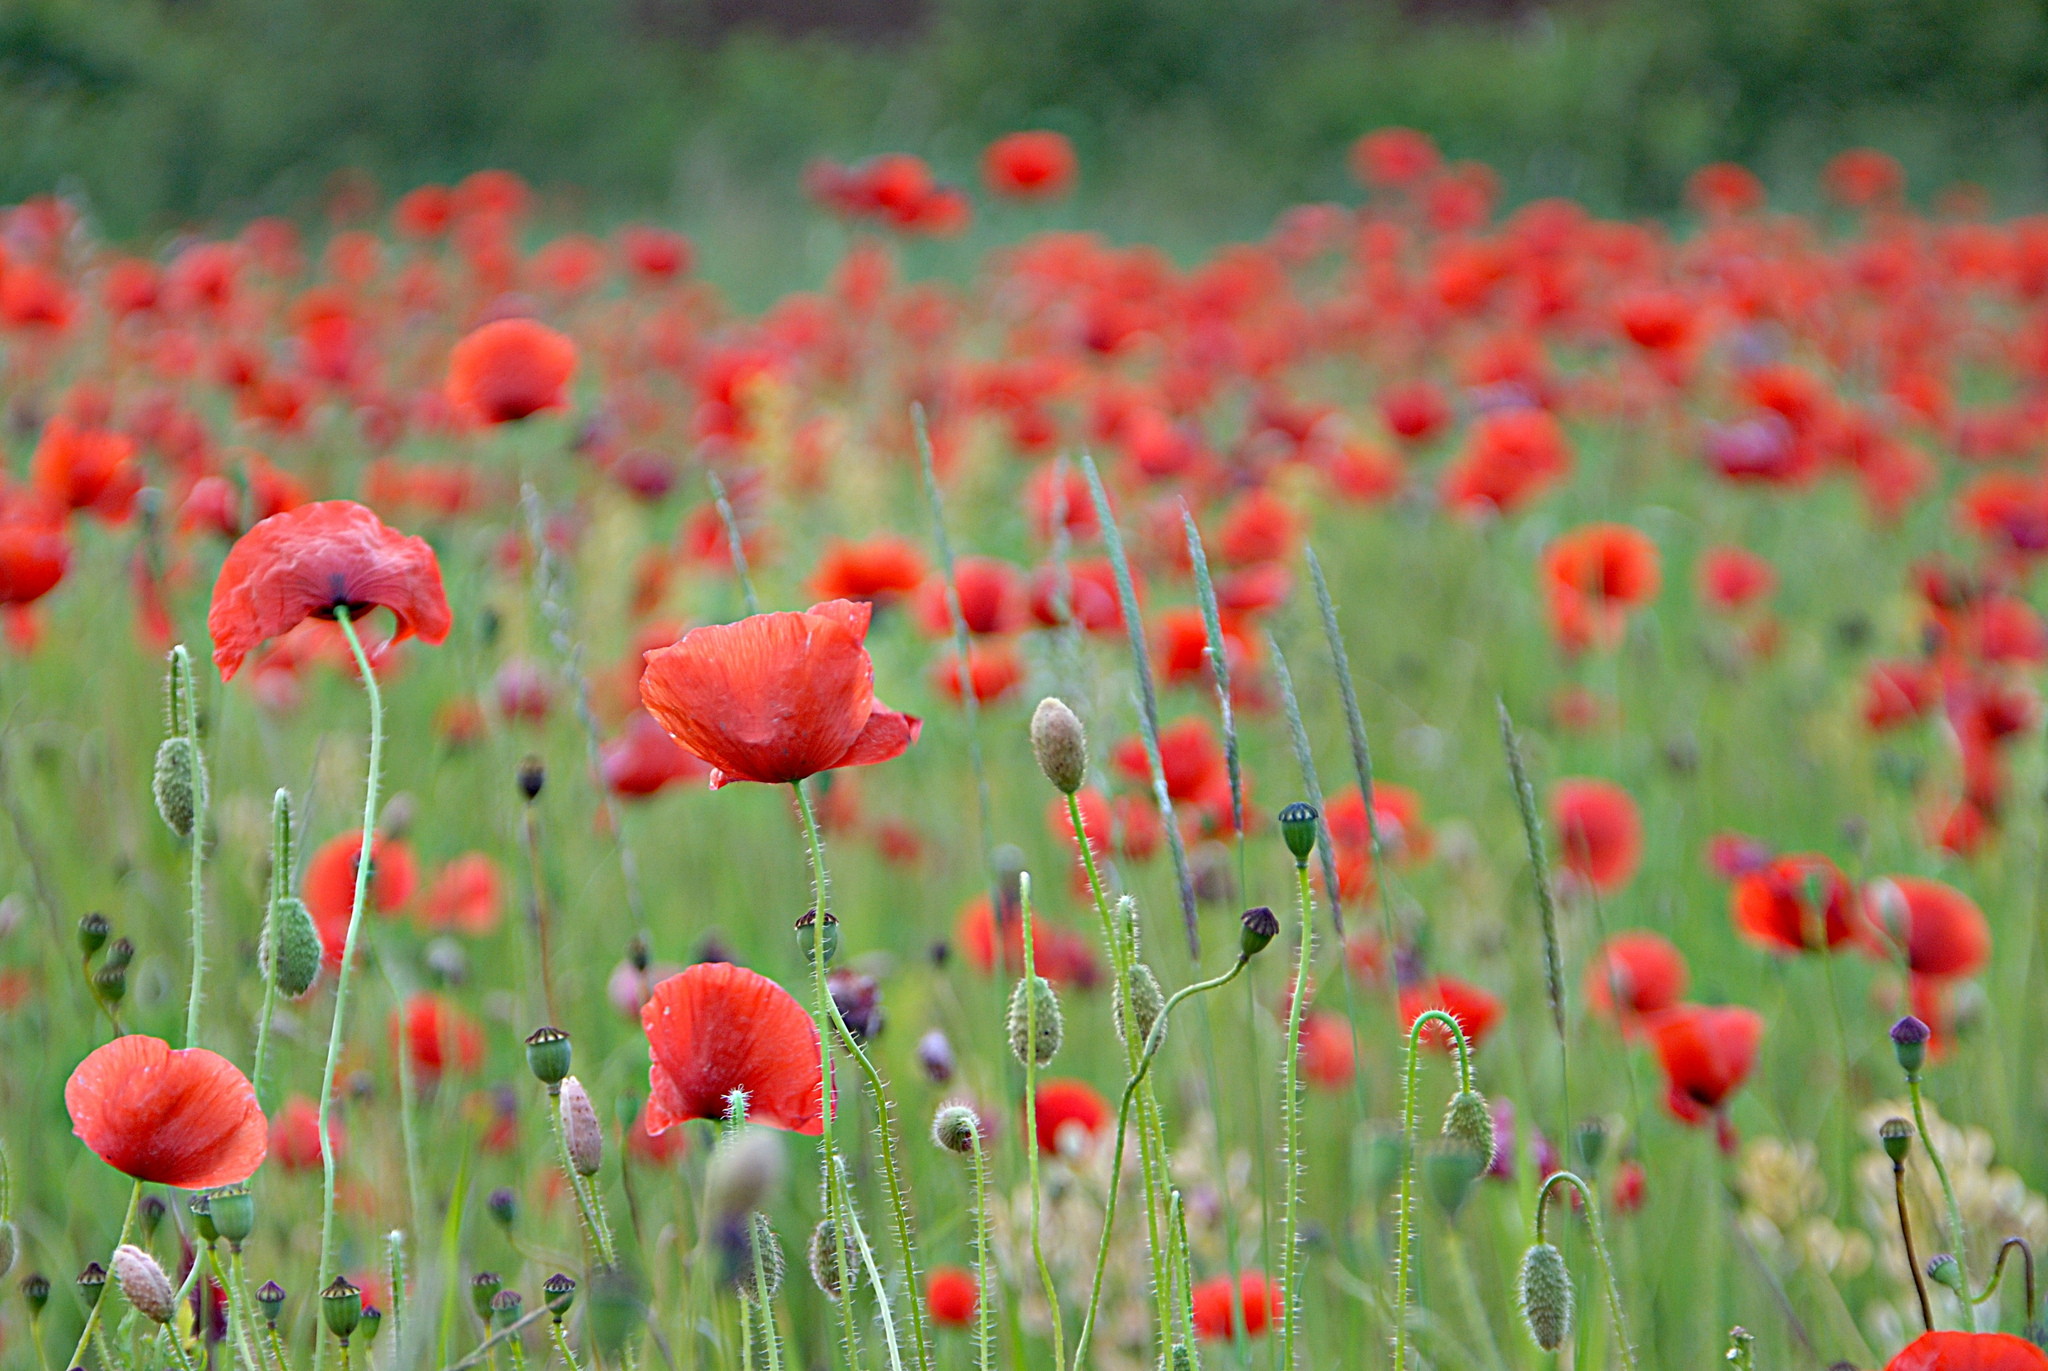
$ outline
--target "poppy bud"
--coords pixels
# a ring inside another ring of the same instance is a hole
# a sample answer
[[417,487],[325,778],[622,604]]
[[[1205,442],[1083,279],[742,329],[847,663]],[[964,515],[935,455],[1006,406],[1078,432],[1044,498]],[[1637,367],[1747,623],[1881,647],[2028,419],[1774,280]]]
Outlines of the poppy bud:
[[1442,1124],[1442,1134],[1475,1153],[1481,1160],[1481,1170],[1489,1169],[1495,1160],[1496,1136],[1491,1109],[1484,1095],[1475,1090],[1461,1090],[1452,1097]]
[[1075,713],[1060,698],[1048,696],[1039,703],[1030,722],[1030,740],[1037,763],[1047,778],[1061,792],[1070,796],[1079,791],[1085,781],[1088,760],[1085,728]]
[[362,1342],[366,1344],[373,1342],[381,1326],[382,1312],[377,1306],[367,1304],[362,1307],[359,1325],[357,1331]]
[[88,1310],[96,1306],[108,1279],[106,1271],[94,1260],[88,1263],[76,1279],[76,1285],[82,1300]]
[[933,1118],[932,1135],[935,1144],[942,1149],[957,1154],[967,1154],[973,1151],[980,1136],[981,1128],[979,1117],[970,1106],[959,1102],[952,1102],[941,1106]]
[[517,783],[519,791],[526,801],[530,803],[536,800],[543,788],[545,781],[545,765],[538,756],[529,755],[518,764]]
[[133,959],[135,948],[132,940],[124,936],[116,939],[108,946],[102,964],[103,969],[110,968],[124,971]]
[[541,1287],[546,1306],[557,1324],[561,1322],[573,1303],[574,1295],[577,1287],[574,1279],[563,1273],[556,1273],[548,1278]]
[[210,1199],[206,1193],[193,1195],[187,1205],[193,1220],[196,1235],[201,1242],[209,1246],[218,1241],[219,1233],[211,1214]]
[[1029,974],[1017,983],[1008,1008],[1007,1029],[1011,1050],[1020,1063],[1032,1062],[1039,1066],[1047,1065],[1059,1051],[1063,1041],[1063,1023],[1058,998],[1046,978]]
[[135,1309],[157,1324],[167,1324],[174,1315],[177,1302],[176,1292],[164,1270],[149,1253],[131,1244],[123,1244],[114,1251],[113,1262],[115,1277],[124,1296]]
[[1283,838],[1298,865],[1305,865],[1315,846],[1320,815],[1316,807],[1304,802],[1294,802],[1283,808],[1278,816]]
[[1950,1289],[1960,1297],[1967,1298],[1959,1263],[1952,1254],[1942,1253],[1931,1258],[1926,1265],[1926,1275],[1937,1283]]
[[730,1265],[732,1284],[741,1296],[756,1304],[772,1301],[780,1289],[786,1270],[785,1258],[769,1219],[755,1210],[748,1216],[750,1221],[729,1233],[726,1255]]
[[931,1029],[916,1044],[916,1057],[928,1080],[934,1084],[945,1084],[950,1080],[956,1068],[956,1057],[943,1030]]
[[1894,1117],[1884,1121],[1879,1128],[1880,1141],[1884,1151],[1895,1167],[1902,1165],[1910,1151],[1915,1130],[1913,1124],[1904,1118]]
[[105,945],[110,935],[110,923],[103,914],[96,911],[87,914],[79,920],[77,931],[79,945],[83,956],[89,959]]
[[644,973],[649,969],[651,962],[651,950],[645,935],[636,933],[629,941],[626,951],[628,961],[636,972]]
[[720,1221],[730,1220],[756,1207],[763,1197],[780,1179],[782,1164],[781,1143],[769,1129],[752,1127],[720,1142],[707,1163],[705,1182],[705,1205],[711,1216]]
[[1136,1042],[1141,1045],[1147,1042],[1164,1009],[1165,998],[1156,976],[1148,965],[1142,962],[1134,962],[1130,968],[1126,995],[1118,997],[1113,1004],[1113,1022],[1120,1039],[1131,1042],[1127,1028],[1125,1009],[1128,1001],[1130,1025],[1135,1027],[1137,1033]]
[[512,1227],[517,1215],[517,1201],[515,1193],[508,1187],[499,1187],[491,1191],[487,1197],[486,1204],[488,1212],[500,1225],[508,1230]]
[[528,1064],[534,1075],[553,1092],[568,1075],[572,1065],[572,1045],[570,1037],[565,1031],[551,1026],[543,1026],[531,1033],[525,1041]]
[[105,965],[92,975],[92,985],[95,993],[102,1002],[110,1007],[118,1006],[126,994],[126,965]]
[[156,754],[152,783],[153,794],[160,816],[173,833],[182,838],[191,837],[196,811],[203,802],[204,773],[198,766],[196,749],[187,737],[172,737],[164,740]]
[[253,1197],[246,1186],[238,1184],[215,1192],[208,1198],[212,1223],[220,1236],[236,1247],[246,1240],[253,1228],[254,1214]]
[[491,1303],[491,1312],[497,1325],[502,1328],[510,1326],[518,1320],[523,1304],[523,1298],[516,1290],[502,1289],[493,1296]]
[[842,1298],[849,1277],[858,1284],[859,1265],[856,1251],[849,1241],[836,1241],[837,1230],[834,1222],[828,1218],[815,1225],[807,1249],[807,1262],[814,1285],[835,1304]]
[[[818,951],[817,910],[811,909],[794,923],[797,941],[808,965],[815,962]],[[822,936],[824,960],[829,967],[835,959],[841,943],[837,918],[828,911],[825,915]]]
[[492,1301],[502,1287],[502,1280],[496,1272],[483,1271],[472,1277],[470,1292],[473,1310],[486,1325],[490,1322]]
[[32,1272],[23,1278],[21,1285],[23,1297],[29,1308],[31,1320],[38,1318],[48,1302],[51,1287],[48,1279],[39,1272]]
[[1519,1295],[1521,1310],[1533,1339],[1542,1350],[1555,1352],[1570,1333],[1573,1313],[1573,1294],[1566,1266],[1559,1250],[1549,1243],[1537,1243],[1526,1251],[1519,1275]]
[[568,1076],[560,1084],[559,1107],[566,1148],[572,1165],[580,1176],[592,1176],[601,1169],[603,1155],[603,1131],[587,1093],[575,1076]]
[[1425,1152],[1422,1166],[1425,1185],[1434,1201],[1448,1219],[1454,1221],[1467,1197],[1472,1183],[1486,1170],[1481,1155],[1463,1142],[1452,1139],[1440,1139]]
[[138,1208],[138,1214],[146,1241],[152,1241],[159,1226],[167,1211],[168,1206],[160,1196],[153,1194],[143,1196]]
[[1896,1022],[1889,1031],[1898,1061],[1910,1081],[1917,1079],[1925,1060],[1926,1046],[1932,1034],[1927,1024],[1911,1015],[1907,1015]]
[[323,1319],[330,1332],[345,1344],[361,1320],[363,1306],[361,1290],[342,1276],[338,1276],[321,1293],[321,1306]]
[[261,1309],[267,1326],[274,1329],[287,1297],[286,1291],[274,1281],[267,1281],[257,1291],[255,1297]]
[[1277,917],[1269,907],[1259,906],[1245,910],[1241,918],[1241,953],[1247,957],[1256,955],[1267,947],[1279,933],[1279,923]]
[[19,1247],[18,1230],[11,1220],[0,1220],[0,1278],[11,1271],[18,1257]]
[[317,929],[308,909],[300,898],[287,896],[279,900],[275,913],[276,948],[264,970],[274,978],[277,989],[289,999],[300,999],[311,989],[319,974],[323,953]]
[[1585,1167],[1590,1171],[1596,1170],[1603,1158],[1608,1137],[1608,1129],[1605,1121],[1597,1117],[1583,1121],[1575,1131],[1575,1146]]

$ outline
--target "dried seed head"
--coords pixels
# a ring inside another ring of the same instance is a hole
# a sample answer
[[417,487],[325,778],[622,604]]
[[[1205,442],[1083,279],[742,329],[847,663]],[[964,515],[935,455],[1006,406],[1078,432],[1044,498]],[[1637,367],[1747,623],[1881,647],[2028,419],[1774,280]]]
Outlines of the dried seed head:
[[943,1150],[962,1155],[971,1153],[981,1135],[981,1122],[975,1110],[967,1104],[956,1101],[942,1105],[934,1116],[932,1131],[933,1142]]
[[1475,1090],[1457,1092],[1451,1099],[1442,1126],[1443,1135],[1472,1151],[1480,1158],[1482,1171],[1491,1167],[1495,1158],[1496,1141],[1494,1123],[1490,1106],[1484,1095]]
[[817,1224],[811,1234],[807,1249],[807,1262],[814,1285],[835,1304],[842,1298],[849,1282],[857,1289],[860,1281],[861,1269],[857,1251],[850,1240],[835,1241],[837,1230],[834,1221],[827,1219]]
[[148,1252],[131,1244],[123,1244],[115,1250],[112,1261],[115,1278],[123,1294],[137,1311],[157,1324],[167,1324],[174,1315],[177,1302],[176,1292],[164,1270]]
[[542,1026],[534,1031],[524,1040],[529,1068],[540,1081],[551,1088],[558,1086],[570,1073],[573,1057],[573,1047],[569,1033],[551,1026]]
[[1030,724],[1030,737],[1034,755],[1041,770],[1060,792],[1074,795],[1085,782],[1088,758],[1085,728],[1076,714],[1060,698],[1047,696],[1038,704]]
[[[748,1222],[729,1227],[725,1240],[733,1287],[744,1297],[757,1304],[773,1300],[781,1286],[786,1270],[785,1258],[779,1242],[767,1217],[755,1210],[748,1217]],[[760,1267],[757,1281],[756,1258]],[[765,1280],[765,1293],[760,1286]]]
[[323,1320],[331,1333],[337,1338],[345,1342],[355,1331],[363,1312],[362,1292],[344,1276],[337,1276],[321,1293],[321,1307]]
[[309,992],[319,975],[323,951],[316,926],[306,905],[295,896],[279,899],[275,912],[276,944],[274,950],[266,949],[265,972],[274,978],[277,989],[289,999],[298,999]]
[[1012,995],[1008,1009],[1007,1030],[1012,1051],[1020,1063],[1030,1062],[1043,1067],[1056,1056],[1063,1042],[1063,1022],[1057,996],[1045,977],[1031,975],[1020,979]]
[[1886,1119],[1880,1126],[1879,1137],[1884,1151],[1895,1166],[1902,1165],[1910,1150],[1915,1132],[1914,1125],[1909,1121],[1900,1117]]
[[172,737],[164,740],[156,754],[152,783],[153,794],[160,816],[173,833],[182,838],[191,837],[196,812],[204,803],[204,773],[198,762],[197,750],[187,737]]
[[1556,1351],[1570,1333],[1573,1311],[1573,1295],[1566,1266],[1559,1250],[1548,1242],[1530,1246],[1525,1254],[1519,1276],[1519,1296],[1521,1309],[1533,1340],[1544,1351]]
[[1280,926],[1277,917],[1270,907],[1258,906],[1245,910],[1241,918],[1241,951],[1245,957],[1255,956],[1271,943],[1278,934]]
[[1137,1035],[1135,1041],[1141,1045],[1147,1042],[1164,1009],[1165,997],[1156,976],[1145,962],[1135,962],[1130,969],[1127,994],[1117,998],[1113,1005],[1113,1023],[1121,1041],[1132,1042],[1127,1025],[1126,1002],[1129,1008],[1128,1023],[1135,1027]]
[[1306,863],[1315,846],[1320,815],[1316,807],[1305,802],[1296,802],[1283,807],[1278,816],[1283,838],[1298,865]]
[[561,1081],[559,1104],[561,1123],[570,1160],[578,1174],[588,1177],[596,1174],[601,1167],[603,1155],[603,1131],[587,1093],[575,1076],[568,1076]]
[[718,1143],[706,1165],[705,1202],[709,1214],[718,1221],[730,1221],[755,1208],[780,1179],[783,1159],[781,1143],[773,1131],[759,1127],[748,1127]]

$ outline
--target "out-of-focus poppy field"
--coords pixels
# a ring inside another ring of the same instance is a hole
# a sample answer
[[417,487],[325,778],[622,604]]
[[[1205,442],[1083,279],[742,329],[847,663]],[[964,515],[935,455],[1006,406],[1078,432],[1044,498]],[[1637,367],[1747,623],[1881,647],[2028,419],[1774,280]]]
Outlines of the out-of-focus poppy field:
[[329,185],[323,215],[241,215],[166,240],[115,234],[62,187],[0,210],[0,1268],[0,1367],[793,1369],[1794,1367],[2012,1371],[2048,1365],[2034,1254],[2048,1234],[2043,924],[2048,798],[2038,561],[2048,552],[2048,219],[1997,214],[1980,188],[1916,184],[1889,152],[1850,146],[1784,191],[1734,161],[1701,164],[1654,219],[1527,195],[1411,126],[1359,131],[1330,169],[1343,194],[1288,206],[1259,235],[1173,252],[1074,222],[1089,161],[1066,133],[1023,123],[967,156],[815,157],[792,184],[826,272],[751,305],[719,289],[717,261],[664,216],[608,216],[491,166],[385,193],[360,176]]

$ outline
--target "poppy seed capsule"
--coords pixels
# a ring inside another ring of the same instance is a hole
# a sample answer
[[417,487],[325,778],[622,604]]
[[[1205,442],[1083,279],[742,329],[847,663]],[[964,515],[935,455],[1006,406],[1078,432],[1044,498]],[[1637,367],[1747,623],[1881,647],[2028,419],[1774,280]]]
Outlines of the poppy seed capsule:
[[330,1332],[337,1338],[345,1342],[354,1332],[361,1319],[363,1305],[361,1291],[344,1276],[338,1276],[321,1293],[321,1306],[323,1319]]
[[1966,1296],[1959,1264],[1953,1255],[1941,1252],[1926,1263],[1926,1275],[1939,1284],[1950,1289],[1959,1296]]
[[88,1263],[76,1279],[76,1286],[83,1302],[88,1310],[96,1306],[107,1282],[108,1277],[106,1272],[97,1261]]
[[1019,979],[1008,1008],[1007,1028],[1010,1045],[1018,1062],[1045,1066],[1056,1056],[1063,1042],[1063,1022],[1057,997],[1050,984],[1044,977],[1033,975]]
[[175,1312],[178,1298],[169,1278],[153,1256],[133,1244],[123,1244],[115,1250],[113,1257],[114,1274],[123,1294],[137,1311],[159,1325],[169,1323]]
[[317,980],[323,953],[316,926],[306,905],[297,897],[285,897],[278,902],[276,913],[276,945],[274,955],[266,953],[268,961],[265,969],[272,977],[279,992],[294,1000],[303,997]]
[[209,1209],[213,1225],[221,1237],[236,1247],[246,1240],[253,1229],[254,1214],[253,1197],[245,1185],[236,1185],[214,1192],[209,1198]]
[[110,923],[103,914],[96,911],[84,915],[79,921],[77,931],[78,941],[83,956],[89,959],[105,946],[111,933]]
[[197,753],[191,741],[183,736],[164,739],[156,755],[152,783],[153,796],[160,816],[173,833],[182,838],[191,837],[196,811],[203,801],[204,776],[197,763]]
[[125,971],[132,961],[135,953],[135,947],[131,939],[124,936],[116,939],[108,946],[102,964],[103,969],[111,968]]
[[517,1216],[517,1200],[515,1192],[506,1187],[499,1187],[490,1191],[486,1201],[486,1207],[492,1218],[509,1231]]
[[1034,755],[1041,770],[1060,792],[1070,796],[1079,791],[1085,780],[1088,760],[1085,728],[1078,717],[1064,701],[1050,696],[1041,700],[1032,717],[1029,730]]
[[1165,997],[1155,974],[1147,964],[1135,961],[1130,968],[1126,995],[1118,997],[1113,1004],[1113,1023],[1120,1040],[1131,1042],[1127,1028],[1125,1009],[1128,1002],[1130,1021],[1137,1033],[1136,1042],[1142,1046],[1148,1041],[1164,1010]]
[[143,1197],[138,1207],[138,1214],[146,1241],[153,1240],[155,1234],[167,1212],[168,1206],[160,1196],[150,1194]]
[[501,1327],[507,1327],[518,1320],[523,1304],[523,1297],[516,1290],[502,1289],[492,1297],[491,1309],[495,1322]]
[[568,1076],[560,1084],[559,1108],[566,1148],[572,1165],[578,1174],[586,1177],[594,1175],[601,1169],[603,1153],[603,1131],[587,1093],[575,1076]]
[[274,1328],[287,1297],[286,1291],[274,1281],[267,1281],[256,1292],[255,1298],[262,1311],[267,1326]]
[[1896,1022],[1891,1029],[1890,1034],[1898,1061],[1909,1080],[1917,1078],[1926,1056],[1926,1046],[1931,1036],[1931,1030],[1926,1023],[1914,1016],[1907,1015]]
[[472,1277],[470,1290],[473,1309],[481,1320],[488,1324],[491,1316],[491,1302],[502,1287],[502,1280],[496,1272],[483,1271]]
[[1537,1243],[1527,1250],[1520,1270],[1518,1286],[1521,1310],[1533,1339],[1543,1351],[1556,1351],[1570,1333],[1573,1313],[1573,1296],[1568,1273],[1562,1255],[1556,1247],[1547,1243]]
[[110,1006],[117,1006],[126,996],[126,965],[107,965],[94,972],[92,979],[93,989],[100,1000]]
[[220,1235],[212,1217],[210,1197],[205,1193],[193,1195],[188,1205],[198,1239],[209,1246],[218,1241]]
[[1894,1117],[1884,1121],[1879,1128],[1879,1137],[1884,1151],[1895,1167],[1902,1165],[1910,1151],[1915,1129],[1913,1124],[1904,1118]]
[[367,1304],[362,1307],[357,1333],[365,1344],[373,1342],[380,1328],[383,1315],[381,1309],[374,1305]]
[[21,1288],[24,1300],[28,1304],[31,1320],[38,1318],[48,1302],[51,1287],[48,1279],[39,1272],[31,1272],[21,1280]]
[[1271,943],[1280,931],[1277,917],[1269,907],[1258,906],[1245,910],[1241,918],[1241,952],[1246,957],[1255,956]]
[[573,1303],[577,1285],[574,1279],[563,1273],[556,1273],[548,1278],[541,1286],[545,1304],[557,1324],[561,1322]]
[[[815,963],[820,935],[816,927],[818,911],[811,909],[795,922],[796,940],[808,964]],[[825,915],[822,936],[824,960],[829,967],[835,960],[841,943],[837,918],[828,911]]]
[[551,1026],[542,1026],[529,1035],[525,1041],[528,1064],[534,1075],[552,1090],[568,1076],[572,1065],[572,1042],[567,1032]]
[[1461,1090],[1452,1097],[1442,1124],[1442,1135],[1477,1154],[1481,1161],[1481,1171],[1489,1169],[1495,1160],[1496,1142],[1494,1123],[1490,1106],[1484,1095],[1475,1090]]
[[544,786],[545,780],[545,765],[538,756],[529,755],[520,762],[517,773],[517,784],[519,791],[528,803],[536,801]]
[[1302,802],[1295,802],[1286,806],[1279,812],[1278,819],[1285,843],[1299,865],[1305,865],[1315,846],[1320,815],[1315,806]]
[[1575,1131],[1575,1143],[1578,1153],[1584,1164],[1590,1170],[1597,1170],[1604,1156],[1608,1139],[1608,1130],[1605,1120],[1592,1118],[1581,1123]]
[[976,1112],[968,1105],[956,1101],[942,1106],[935,1114],[932,1129],[933,1141],[939,1148],[957,1154],[965,1155],[973,1151],[980,1136],[981,1126]]

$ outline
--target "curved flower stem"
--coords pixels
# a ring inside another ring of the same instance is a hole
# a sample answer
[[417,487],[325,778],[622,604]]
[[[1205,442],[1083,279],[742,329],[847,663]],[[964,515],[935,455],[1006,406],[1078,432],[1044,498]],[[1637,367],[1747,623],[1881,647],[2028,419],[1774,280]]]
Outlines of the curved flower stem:
[[[1924,1149],[1938,1176],[1943,1191],[1949,1221],[1951,1245],[1961,1279],[1961,1286],[1966,1291],[1970,1288],[1967,1261],[1965,1232],[1959,1203],[1948,1171],[1926,1126],[1919,1075],[1916,1071],[1907,1074],[1908,1089],[1916,1126]],[[1971,1331],[1977,1331],[1976,1306],[1966,1298],[1962,1301],[1966,1320]]]
[[192,804],[190,839],[190,908],[192,960],[185,1038],[186,1047],[199,1046],[199,1016],[203,1001],[204,949],[204,892],[203,875],[209,793],[204,757],[200,749],[196,690],[189,653],[182,643],[171,651],[172,707],[174,727],[180,727],[190,749]]
[[[318,1115],[323,1174],[323,1198],[318,1280],[322,1288],[333,1279],[335,1206],[337,1171],[330,1129],[330,1116],[335,1091],[358,940],[372,871],[384,727],[382,701],[372,666],[362,646],[346,606],[335,607],[335,619],[349,645],[363,683],[370,707],[370,743],[360,848],[357,858],[351,913],[343,946]],[[324,1364],[325,1340],[320,1341],[315,1367]]]
[[1282,1371],[1293,1371],[1299,1310],[1297,1213],[1302,1165],[1300,1154],[1299,1041],[1314,941],[1311,894],[1307,862],[1300,859],[1297,864],[1300,940],[1296,977],[1289,1009],[1288,1029],[1283,1045],[1282,1148],[1285,1183],[1283,1196],[1281,1266],[1283,1287],[1281,1361]]
[[2025,1317],[2028,1324],[2033,1323],[2035,1312],[2035,1274],[2032,1248],[2025,1238],[2011,1235],[2003,1241],[1998,1252],[1993,1272],[1985,1288],[1972,1302],[1979,1304],[1987,1302],[1997,1291],[2001,1283],[2007,1259],[2016,1247],[2022,1254],[2025,1289]]
[[[1064,1365],[1065,1346],[1058,1290],[1044,1257],[1041,1238],[1041,1197],[1036,1109],[1036,1091],[1039,996],[1026,993],[1026,1042],[1030,1048],[1024,1053],[1025,1083],[1024,1109],[1031,1136],[1026,1147],[1031,1205],[1030,1231],[1033,1256],[1048,1302],[1052,1326],[1056,1371]],[[1022,977],[1036,980],[1030,897],[1031,883],[1029,871],[1019,875],[1019,890],[1023,954]]]
[[277,912],[281,902],[289,894],[292,875],[292,832],[289,791],[281,787],[275,793],[273,803],[272,866],[261,945],[271,963],[263,969],[265,985],[253,1067],[253,1084],[261,1104],[265,1103],[268,1050],[276,1003]]
[[[840,1184],[835,1165],[834,1124],[834,1094],[831,1065],[831,1030],[837,1014],[828,989],[825,945],[829,884],[821,841],[813,809],[801,782],[791,783],[808,842],[812,870],[814,905],[812,962],[814,1002],[813,1011],[818,1033],[821,1070],[820,1097],[820,1141],[824,1207],[838,1234],[850,1232],[842,1210]],[[850,1366],[857,1352],[850,1300],[841,1300],[839,1308]]]
[[1419,1044],[1423,1029],[1433,1024],[1447,1030],[1457,1047],[1460,1090],[1471,1090],[1473,1081],[1469,1044],[1456,1017],[1441,1009],[1429,1009],[1418,1015],[1410,1026],[1406,1038],[1406,1060],[1404,1070],[1400,1189],[1397,1213],[1396,1299],[1393,1314],[1395,1329],[1394,1367],[1399,1371],[1406,1369],[1407,1315],[1411,1283],[1415,1138],[1417,1127],[1417,1088]]
[[1131,1108],[1152,1061],[1163,1042],[1167,1024],[1175,1007],[1187,997],[1226,986],[1241,973],[1250,959],[1241,953],[1228,972],[1211,979],[1183,987],[1167,1000],[1157,1021],[1146,1039],[1138,1069],[1127,1084],[1120,1100],[1104,1218],[1088,1309],[1084,1319],[1073,1362],[1076,1371],[1085,1365],[1086,1352],[1097,1316],[1120,1188],[1121,1159]]
[[[82,1367],[87,1349],[99,1324],[101,1312],[105,1305],[106,1291],[102,1289],[101,1295],[94,1303],[87,1316],[75,1349],[68,1363],[67,1367]],[[137,1220],[143,1183],[137,1179],[133,1185],[122,1228],[115,1246],[116,1250],[130,1241]]]
[[986,1162],[979,1124],[972,1134],[972,1167],[975,1192],[975,1228],[978,1288],[980,1293],[976,1309],[977,1371],[993,1371],[993,1342],[992,1309],[994,1288],[990,1283],[989,1261],[991,1242],[991,1231],[986,1198]]
[[1924,1275],[1916,1252],[1906,1200],[1903,1158],[1893,1163],[1895,1201],[1907,1263],[1914,1285],[1925,1332],[1934,1331],[1934,1323]]
[[[844,1154],[834,1157],[834,1166],[838,1176],[841,1208],[848,1221],[848,1226],[875,1294],[884,1335],[885,1346],[892,1371],[903,1371],[891,1300],[852,1201],[851,1190]],[[850,1300],[841,1300],[842,1306],[850,1304]]]
[[1606,1298],[1612,1323],[1624,1366],[1633,1371],[1636,1366],[1634,1349],[1629,1341],[1617,1279],[1602,1227],[1596,1197],[1591,1187],[1571,1171],[1559,1171],[1546,1178],[1537,1195],[1535,1210],[1536,1242],[1542,1243],[1548,1198],[1553,1190],[1561,1184],[1575,1188],[1583,1204],[1593,1245],[1603,1273]]

